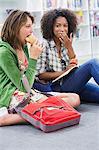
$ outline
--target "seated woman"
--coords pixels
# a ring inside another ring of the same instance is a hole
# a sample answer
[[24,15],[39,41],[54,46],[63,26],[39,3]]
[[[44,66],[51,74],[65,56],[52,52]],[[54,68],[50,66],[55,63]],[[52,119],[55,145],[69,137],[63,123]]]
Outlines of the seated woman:
[[[43,43],[43,50],[38,60],[37,67],[37,78],[35,82],[34,83],[34,88],[35,88],[40,91],[45,91],[64,92],[71,92],[79,94],[81,101],[92,102],[99,103],[99,60],[95,59],[92,59],[86,62],[78,67],[78,64],[76,55],[72,45],[73,37],[76,31],[77,27],[77,18],[75,14],[71,11],[67,9],[52,9],[54,10],[50,10],[44,14],[41,20],[41,27],[42,35],[44,39],[42,45]],[[70,73],[59,80],[55,82],[52,81],[59,77],[64,73],[68,71],[73,68],[75,68]],[[96,83],[96,84],[88,82],[93,77]],[[47,90],[48,85],[49,83],[49,87]]]
[[[32,85],[34,81],[35,76],[37,59],[42,51],[43,49],[41,45],[39,43],[37,39],[36,39],[30,44],[30,48],[28,50],[27,42],[29,42],[28,38],[32,33],[32,27],[34,20],[33,16],[28,12],[26,11],[14,10],[8,17],[5,22],[2,29],[1,33],[0,48],[0,126],[9,125],[18,123],[25,122],[17,113],[11,113],[10,109],[12,105],[13,103],[13,105],[17,103],[17,101],[16,96],[19,100],[21,96],[18,91],[25,93],[26,93],[26,91],[22,81],[22,79],[23,71],[27,78],[30,86],[31,85]],[[62,98],[74,107],[76,107],[80,104],[80,100],[78,95],[77,94],[67,93],[56,93],[56,97],[57,96]],[[46,99],[48,97],[44,95],[40,98],[39,102]]]

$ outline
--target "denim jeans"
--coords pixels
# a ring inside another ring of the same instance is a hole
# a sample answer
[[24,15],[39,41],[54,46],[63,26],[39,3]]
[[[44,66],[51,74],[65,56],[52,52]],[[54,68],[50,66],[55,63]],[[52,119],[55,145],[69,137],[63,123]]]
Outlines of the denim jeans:
[[[99,103],[99,60],[95,59],[92,59],[88,61],[82,65],[71,74],[67,77],[64,77],[60,83],[59,81],[57,82],[52,84],[51,87],[53,91],[66,92],[71,92],[79,94],[79,95],[82,101],[83,100],[87,102],[95,102]],[[94,84],[88,82],[91,78],[92,76],[97,84],[92,83]]]
[[40,82],[40,81],[35,80],[32,88],[36,88],[35,89],[40,91],[43,92],[52,92],[51,85],[50,83],[45,84]]

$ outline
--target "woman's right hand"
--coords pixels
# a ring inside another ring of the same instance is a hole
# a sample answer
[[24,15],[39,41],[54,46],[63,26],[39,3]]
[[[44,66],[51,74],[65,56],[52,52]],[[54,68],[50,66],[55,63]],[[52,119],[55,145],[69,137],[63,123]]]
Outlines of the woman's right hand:
[[67,71],[72,68],[78,66],[75,64],[69,64],[64,71],[64,72]]
[[34,59],[38,59],[38,58],[40,55],[43,49],[43,47],[38,41],[37,39],[33,44],[33,46],[32,44],[29,50],[30,50],[30,58]]

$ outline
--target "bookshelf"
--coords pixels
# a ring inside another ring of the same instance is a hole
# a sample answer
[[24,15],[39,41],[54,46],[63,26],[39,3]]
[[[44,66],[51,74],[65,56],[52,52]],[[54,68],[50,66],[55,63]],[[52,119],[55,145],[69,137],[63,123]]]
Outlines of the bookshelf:
[[99,58],[99,0],[21,0],[20,2],[17,0],[0,0],[0,29],[1,31],[2,24],[10,11],[14,9],[19,9],[26,10],[30,11],[33,15],[35,19],[34,28],[34,34],[41,40],[42,38],[40,30],[40,20],[43,14],[48,10],[56,8],[66,8],[70,9],[74,11],[78,19],[78,27],[77,32],[74,38],[73,42],[73,46],[75,50],[77,55],[80,62],[82,62],[93,57]]
[[28,11],[33,15],[35,19],[34,26],[34,34],[39,38],[41,38],[40,25],[40,20],[42,16],[43,12],[43,5],[42,0],[37,0],[39,1],[35,0],[20,0],[22,1],[14,0],[0,0],[0,32],[3,24],[3,23],[10,12],[11,11],[15,9],[27,10]]
[[[78,27],[77,32],[74,38],[73,42],[73,46],[75,50],[79,60],[81,63],[88,59],[95,57],[95,58],[99,58],[99,24],[99,0],[45,0],[44,2],[45,2],[44,6],[44,10],[48,10],[54,8],[66,8],[70,9],[74,11],[78,19]],[[53,1],[54,1],[54,5],[55,3],[56,5],[57,6],[53,5]],[[50,5],[47,4],[50,3]],[[52,5],[51,4],[52,1]]]
[[89,3],[90,9],[89,14],[90,18],[90,22],[91,36],[91,43],[92,53],[93,57],[95,57],[99,58],[99,0],[91,0]]

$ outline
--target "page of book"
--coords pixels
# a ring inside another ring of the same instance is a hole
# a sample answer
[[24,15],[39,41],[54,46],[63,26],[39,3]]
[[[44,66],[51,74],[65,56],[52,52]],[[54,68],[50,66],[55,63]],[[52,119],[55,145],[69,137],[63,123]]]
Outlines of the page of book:
[[78,66],[74,66],[68,70],[58,77],[51,82],[53,83],[65,76],[69,74],[69,73],[77,68],[78,68]]

